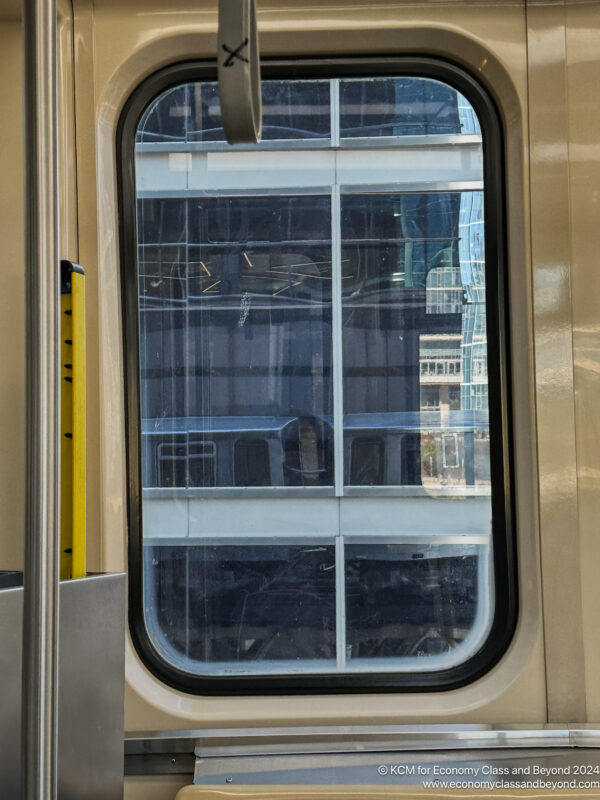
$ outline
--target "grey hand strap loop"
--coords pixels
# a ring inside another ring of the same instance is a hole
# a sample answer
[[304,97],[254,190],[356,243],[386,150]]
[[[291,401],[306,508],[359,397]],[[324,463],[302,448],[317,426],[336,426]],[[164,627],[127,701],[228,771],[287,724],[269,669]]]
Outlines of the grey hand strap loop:
[[256,18],[255,0],[219,0],[218,65],[219,90],[223,123],[227,141],[231,144],[255,143],[261,140],[262,110],[260,76],[260,64]]

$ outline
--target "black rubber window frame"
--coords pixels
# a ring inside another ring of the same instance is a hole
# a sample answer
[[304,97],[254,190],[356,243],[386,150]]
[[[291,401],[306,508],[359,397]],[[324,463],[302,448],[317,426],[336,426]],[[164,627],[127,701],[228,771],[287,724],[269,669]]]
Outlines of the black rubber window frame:
[[486,270],[486,312],[488,336],[488,373],[493,560],[495,599],[493,621],[487,638],[478,652],[454,668],[431,672],[298,675],[204,676],[185,672],[164,660],[153,646],[144,623],[141,487],[141,454],[136,199],[134,145],[138,123],[149,104],[165,91],[183,83],[216,80],[216,64],[212,61],[190,61],[173,64],[151,75],[136,88],[123,107],[116,131],[119,239],[123,325],[129,582],[129,625],[133,643],[144,664],[159,679],[176,690],[196,695],[255,695],[386,692],[427,692],[457,689],[478,679],[498,662],[512,641],[518,615],[518,604],[509,344],[508,275],[506,256],[504,133],[499,110],[481,83],[460,66],[438,58],[414,56],[263,60],[261,71],[264,79],[423,77],[441,81],[463,93],[474,109],[480,123],[483,143]]

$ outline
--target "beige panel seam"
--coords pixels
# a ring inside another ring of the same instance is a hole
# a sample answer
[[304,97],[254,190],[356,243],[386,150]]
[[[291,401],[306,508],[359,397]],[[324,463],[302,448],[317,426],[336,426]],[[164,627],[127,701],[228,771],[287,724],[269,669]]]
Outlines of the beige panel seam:
[[[600,307],[600,287],[597,277],[598,253],[600,249],[600,229],[598,225],[600,210],[600,147],[598,136],[600,121],[600,106],[597,101],[597,88],[600,77],[600,63],[598,59],[598,38],[600,34],[600,1],[586,2],[571,0],[567,6],[567,55],[569,114],[570,207],[571,217],[571,268],[575,396],[581,582],[582,581],[584,661],[587,677],[597,674],[600,663],[600,637],[598,633],[598,619],[600,615],[600,583],[598,579],[598,565],[600,561],[600,540],[598,536],[598,520],[600,516],[600,419],[598,413],[598,397],[600,389],[600,341],[597,312]],[[593,679],[586,683],[587,720],[597,722],[600,718],[600,685]]]
[[73,19],[71,0],[57,0],[58,18],[58,70],[59,92],[59,152],[60,174],[60,257],[72,260],[77,260],[77,229],[76,180],[76,148],[74,124],[74,94]]
[[69,56],[71,66],[70,97],[72,120],[73,174],[73,185],[72,190],[74,198],[74,211],[75,215],[74,224],[74,241],[75,257],[78,264],[80,259],[79,252],[79,234],[78,189],[77,152],[77,130],[76,107],[76,84],[75,67],[76,61],[74,19],[75,17],[74,4],[74,0],[68,0],[70,11],[71,27],[70,50]]
[[0,406],[2,410],[0,429],[3,457],[0,463],[0,515],[3,523],[0,538],[0,564],[2,569],[23,569],[24,514],[25,510],[24,484],[25,470],[25,418],[23,401],[25,389],[24,312],[24,205],[22,95],[22,29],[19,21],[0,22],[0,96],[3,111],[0,115],[0,170],[3,188],[0,194],[0,238],[2,242],[2,268],[0,272],[0,290],[3,300],[0,322],[0,359],[3,368],[0,386]]
[[570,271],[570,240],[568,134],[568,103],[565,66],[566,54],[565,10],[563,0],[529,0],[527,6],[528,75],[530,119],[530,169],[532,258],[534,281],[534,328],[541,534],[542,584],[546,662],[548,722],[562,722],[586,718],[578,521]]

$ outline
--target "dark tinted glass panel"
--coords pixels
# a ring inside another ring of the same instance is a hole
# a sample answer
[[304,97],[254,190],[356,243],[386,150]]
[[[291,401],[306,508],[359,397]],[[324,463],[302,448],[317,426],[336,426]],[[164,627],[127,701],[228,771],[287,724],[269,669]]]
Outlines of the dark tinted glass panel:
[[346,545],[346,641],[348,654],[351,659],[395,658],[432,656],[450,652],[466,638],[475,623],[478,601],[478,557],[475,547],[464,547],[460,554],[455,548],[425,545],[361,545]]
[[216,448],[213,442],[207,445],[190,443],[188,446],[188,476],[189,486],[194,487],[208,487],[215,486],[216,474]]
[[459,250],[459,218],[461,197],[460,193],[440,193],[375,194],[342,195],[341,231],[343,250],[343,289],[346,296],[385,295],[389,300],[398,299],[398,289],[415,289],[424,294],[427,277],[430,271],[442,266],[452,269],[460,275]]
[[354,486],[361,486],[380,485],[384,479],[384,439],[356,437],[352,440],[351,451],[350,478],[349,483]]
[[[184,85],[162,95],[159,100],[152,104],[142,119],[139,127],[137,140],[141,143],[172,142],[225,142],[217,83],[204,83]],[[303,139],[314,140],[330,138],[330,89],[328,81],[262,81],[263,120],[262,131],[262,141]]]
[[479,133],[479,126],[472,109],[462,96],[450,87],[437,81],[418,78],[407,77],[340,81],[340,134],[342,138],[445,134]]
[[179,445],[171,445],[164,443],[159,446],[157,451],[158,463],[158,485],[167,487],[171,486],[176,487],[185,487],[187,484],[187,448],[185,444]]
[[152,483],[153,476],[152,472],[148,475],[149,485],[154,485],[166,487],[209,487],[215,485],[216,469],[216,449],[214,443],[203,444],[199,443],[189,443],[171,444],[155,439],[154,444],[157,457],[157,484]]
[[[487,408],[480,393],[474,405],[473,388],[465,383],[465,376],[478,370],[478,390],[486,380],[483,367],[472,363],[487,346],[484,297],[485,281],[480,266],[484,259],[484,244],[481,236],[482,200],[480,192],[342,195],[341,204],[345,443],[347,449],[357,436],[377,431],[385,445],[377,480],[378,485],[487,484],[489,472],[482,464],[489,461]],[[421,438],[431,425],[440,432],[437,438]],[[451,439],[454,443],[451,458],[444,457]],[[346,474],[346,483],[356,485],[353,474]],[[354,470],[354,456],[346,460],[347,468]],[[473,441],[479,441],[477,458]],[[476,417],[470,412],[476,408],[481,412]]]
[[284,472],[286,485],[295,486],[325,486],[333,484],[333,433],[330,425],[327,421],[314,417],[300,417],[289,425],[285,431],[284,444]]
[[269,448],[266,440],[244,439],[235,442],[235,485],[244,487],[255,486],[270,486]]
[[[149,199],[138,202],[142,415],[154,449],[177,433],[197,437],[209,431],[217,451],[216,483],[197,482],[190,485],[235,486],[231,447],[241,434],[263,434],[278,467],[268,471],[272,485],[330,485],[332,468],[330,425],[326,421],[331,415],[331,237],[330,198],[321,196]],[[198,462],[189,472],[206,468]]]
[[147,608],[152,610],[149,622],[157,644],[170,660],[191,659],[209,664],[215,662],[240,662],[335,658],[335,548],[331,546],[290,546],[266,544],[262,546],[226,545],[147,546],[144,551],[147,574],[145,597]]

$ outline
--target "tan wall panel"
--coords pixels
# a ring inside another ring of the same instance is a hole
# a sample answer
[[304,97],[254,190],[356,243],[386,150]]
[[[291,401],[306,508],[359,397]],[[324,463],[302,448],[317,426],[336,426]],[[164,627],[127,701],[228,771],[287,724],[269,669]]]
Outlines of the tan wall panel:
[[577,484],[573,388],[570,248],[568,116],[565,64],[565,11],[563,3],[530,2],[528,9],[528,34],[531,182],[532,258],[534,272],[535,354],[538,445],[540,478],[540,519],[542,535],[542,565],[548,711],[549,722],[572,721],[585,718],[585,680],[583,660],[573,655],[582,652],[581,599],[577,496]]
[[[539,566],[536,506],[531,348],[522,345],[531,342],[531,280],[527,244],[527,142],[525,16],[520,4],[462,3],[444,4],[442,24],[439,3],[378,3],[366,8],[362,3],[300,4],[282,2],[258,4],[263,54],[421,53],[444,55],[475,70],[497,99],[509,134],[507,142],[510,248],[516,417],[517,494],[518,499],[521,614],[514,644],[493,671],[473,685],[451,692],[421,695],[326,696],[317,698],[271,697],[193,697],[168,688],[146,670],[129,642],[127,660],[126,728],[140,730],[239,725],[441,721],[542,723],[547,719],[539,605]],[[90,356],[90,368],[97,371],[97,397],[93,402],[91,430],[98,433],[97,461],[98,479],[92,489],[99,501],[102,566],[115,571],[126,567],[126,546],[123,389],[115,165],[115,127],[123,102],[142,79],[165,64],[195,57],[213,57],[216,45],[216,3],[189,4],[184,0],[174,9],[157,2],[137,1],[135,14],[113,0],[96,0],[93,11],[86,0],[75,7],[77,62],[77,116],[81,260],[93,271],[90,302],[95,308],[98,350]]]
[[190,783],[191,777],[179,776],[148,776],[146,777],[129,777],[125,779],[124,788],[124,796],[123,800],[173,800],[180,789]]
[[[481,789],[431,789],[418,785],[391,786],[387,787],[362,785],[362,786],[290,786],[255,786],[240,788],[224,786],[188,786],[178,794],[176,800],[255,800],[362,800],[367,797],[371,800],[394,800],[398,798],[421,798],[425,800],[450,800],[457,797],[478,800],[492,796],[486,790],[483,796]],[[553,798],[557,800],[585,797],[596,800],[600,797],[600,789],[576,789],[562,788],[560,789],[525,789],[513,790],[501,789],[493,791],[493,797],[499,800],[512,800],[517,797],[530,798]]]
[[25,417],[24,400],[25,392],[24,291],[24,241],[22,111],[22,62],[20,22],[0,24],[0,102],[2,110],[0,114],[0,174],[2,178],[2,190],[0,194],[0,240],[3,244],[0,273],[0,295],[2,299],[2,311],[0,315],[0,362],[3,368],[0,383],[0,440],[2,444],[2,458],[0,462],[0,517],[2,521],[0,536],[0,569],[22,569],[23,559],[25,457]]
[[0,4],[0,22],[18,22],[21,18],[21,0],[3,0]]
[[60,257],[74,261],[78,260],[76,157],[74,94],[73,43],[73,24],[70,0],[58,0],[58,57],[57,70],[59,114],[59,154],[60,178]]
[[[600,3],[571,2],[567,6],[567,36],[566,45],[568,65],[571,250],[571,270],[576,430],[578,493],[578,519],[583,606],[583,635],[586,684],[587,718],[589,722],[600,723],[600,684],[596,677],[600,671],[600,582],[598,578],[600,559],[600,289],[599,270],[600,244],[600,106],[597,87],[600,83],[600,64],[598,43],[600,39]],[[570,592],[568,585],[563,581],[563,592]],[[571,531],[566,529],[563,534],[570,539]],[[581,654],[574,654],[575,661]]]

